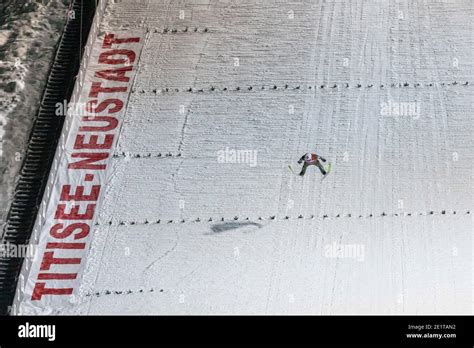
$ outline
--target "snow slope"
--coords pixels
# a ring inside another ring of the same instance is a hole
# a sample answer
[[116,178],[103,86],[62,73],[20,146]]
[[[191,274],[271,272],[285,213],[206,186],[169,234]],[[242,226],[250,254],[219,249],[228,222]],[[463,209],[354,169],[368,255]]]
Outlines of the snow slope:
[[[469,1],[235,1],[227,0],[139,1],[109,1],[101,26],[103,30],[145,28],[149,31],[130,98],[82,282],[74,314],[197,314],[210,313],[407,314],[472,313],[473,152],[472,91],[472,26],[473,4]],[[311,166],[303,179],[289,171],[288,164],[298,171],[297,159],[306,151],[316,151],[333,162],[332,172],[323,182],[317,169]],[[220,155],[227,150],[250,150],[247,163],[221,162]],[[399,116],[397,106],[408,107]]]

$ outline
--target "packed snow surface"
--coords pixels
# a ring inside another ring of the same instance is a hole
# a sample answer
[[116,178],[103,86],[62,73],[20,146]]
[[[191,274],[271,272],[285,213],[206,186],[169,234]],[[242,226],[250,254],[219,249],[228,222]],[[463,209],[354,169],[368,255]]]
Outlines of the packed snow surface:
[[[148,33],[112,166],[74,314],[409,314],[472,313],[473,152],[473,4],[470,0],[450,1],[248,1],[215,0],[143,1],[109,1],[101,26],[104,31],[143,27]],[[332,171],[324,180],[316,167],[309,167],[304,178],[297,175],[301,167],[296,162],[305,152],[316,152],[332,162]]]

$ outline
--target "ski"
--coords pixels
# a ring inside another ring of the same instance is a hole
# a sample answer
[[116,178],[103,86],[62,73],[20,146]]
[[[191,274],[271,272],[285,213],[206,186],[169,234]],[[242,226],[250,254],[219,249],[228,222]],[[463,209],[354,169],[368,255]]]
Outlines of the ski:
[[326,174],[321,178],[321,182],[328,176],[331,171],[332,165],[332,164],[330,161],[327,166],[325,168]]

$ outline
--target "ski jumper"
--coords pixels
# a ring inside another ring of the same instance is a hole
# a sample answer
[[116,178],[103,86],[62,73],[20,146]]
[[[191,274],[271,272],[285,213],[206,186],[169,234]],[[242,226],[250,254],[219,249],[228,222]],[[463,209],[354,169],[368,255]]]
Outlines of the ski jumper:
[[302,169],[299,175],[302,176],[304,175],[308,166],[313,165],[317,166],[323,175],[326,175],[326,171],[319,161],[320,158],[323,162],[326,162],[326,159],[317,156],[316,154],[312,153],[306,153],[306,154],[302,156],[298,162],[299,163],[300,163],[304,161]]

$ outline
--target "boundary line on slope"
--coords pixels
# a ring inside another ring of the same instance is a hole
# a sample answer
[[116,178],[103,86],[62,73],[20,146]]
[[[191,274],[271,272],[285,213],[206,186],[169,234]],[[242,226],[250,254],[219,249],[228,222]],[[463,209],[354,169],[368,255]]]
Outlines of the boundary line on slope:
[[132,89],[131,93],[163,95],[182,93],[206,93],[233,92],[275,91],[280,91],[284,90],[288,91],[319,90],[363,89],[387,89],[392,88],[396,89],[409,88],[422,88],[441,87],[443,88],[448,86],[453,87],[468,87],[473,85],[469,81],[461,82],[454,81],[452,82],[435,82],[425,83],[417,82],[411,83],[407,82],[401,83],[386,83],[379,84],[371,83],[362,85],[361,83],[354,84],[344,83],[339,83],[315,85],[310,84],[282,85],[272,84],[274,85],[258,85],[230,86],[218,87],[213,85],[204,87],[185,87],[181,88],[175,87],[169,87],[155,88],[151,90],[139,89]]
[[274,221],[297,220],[319,220],[345,218],[364,218],[403,217],[438,216],[447,215],[452,216],[469,215],[471,214],[470,210],[456,211],[448,211],[444,210],[438,211],[429,210],[424,212],[410,212],[388,213],[384,212],[376,214],[371,213],[369,214],[340,213],[335,215],[330,215],[326,214],[320,215],[311,214],[304,216],[302,214],[292,216],[288,215],[277,217],[277,215],[273,215],[268,217],[262,217],[262,216],[255,218],[234,216],[233,218],[226,218],[222,217],[216,218],[208,217],[210,218],[178,219],[147,219],[139,221],[123,221],[121,220],[117,222],[109,221],[105,223],[96,222],[94,226],[126,226],[141,225],[164,224],[204,223],[205,222],[211,223],[245,221]]

